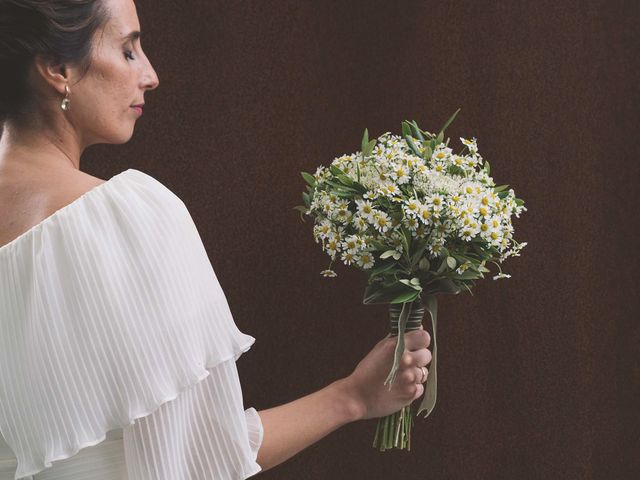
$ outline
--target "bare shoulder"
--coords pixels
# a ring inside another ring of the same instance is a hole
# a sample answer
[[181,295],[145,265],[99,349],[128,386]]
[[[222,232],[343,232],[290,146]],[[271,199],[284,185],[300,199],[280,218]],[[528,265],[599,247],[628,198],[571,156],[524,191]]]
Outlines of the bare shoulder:
[[24,171],[0,171],[0,246],[6,244],[33,227],[60,209],[71,203],[90,190],[102,184],[106,181],[81,171],[61,171],[35,172],[23,170]]

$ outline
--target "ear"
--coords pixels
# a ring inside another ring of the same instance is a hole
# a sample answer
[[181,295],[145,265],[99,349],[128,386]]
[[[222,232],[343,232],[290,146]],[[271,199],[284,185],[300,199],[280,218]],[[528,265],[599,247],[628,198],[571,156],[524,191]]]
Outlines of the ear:
[[69,84],[68,69],[66,65],[56,61],[49,57],[42,55],[37,55],[34,60],[34,64],[36,71],[45,82],[56,90],[59,94],[64,95],[65,93],[65,85]]

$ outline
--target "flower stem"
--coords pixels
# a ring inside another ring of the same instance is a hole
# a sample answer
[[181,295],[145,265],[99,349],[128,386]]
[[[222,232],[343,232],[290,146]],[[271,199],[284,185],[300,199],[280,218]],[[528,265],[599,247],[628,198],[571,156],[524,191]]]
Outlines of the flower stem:
[[[399,411],[378,419],[373,443],[373,447],[383,451],[394,448],[410,450],[410,436],[414,421],[411,409],[411,404],[405,406]],[[411,303],[408,317],[406,321],[405,332],[420,329],[425,310],[421,302],[420,297]],[[404,304],[392,304],[389,306],[390,320],[391,336],[399,336],[399,321]],[[390,374],[391,384],[395,379],[395,375]]]

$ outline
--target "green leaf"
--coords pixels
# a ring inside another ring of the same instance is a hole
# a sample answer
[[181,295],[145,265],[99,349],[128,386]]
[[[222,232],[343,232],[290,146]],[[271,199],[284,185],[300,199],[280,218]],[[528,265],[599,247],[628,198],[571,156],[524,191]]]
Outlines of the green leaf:
[[346,175],[338,175],[337,177],[339,181],[348,186],[350,186],[354,184],[354,183],[352,179]]
[[424,141],[424,137],[422,134],[420,129],[415,121],[414,119],[412,122],[408,122],[411,128],[412,134],[413,137],[418,138],[421,142]]
[[380,251],[388,249],[386,244],[376,240],[371,240],[371,245],[375,248],[373,249],[378,250]]
[[410,281],[410,283],[416,285],[420,285],[420,279],[417,277],[413,277]]
[[370,277],[386,272],[393,268],[397,265],[396,261],[391,261],[387,262],[383,262],[378,264],[369,270],[368,271]]
[[384,259],[388,258],[392,256],[396,253],[396,250],[388,250],[386,251],[380,255],[380,259]]
[[338,182],[331,180],[324,182],[334,188],[336,190],[354,194],[359,192],[355,189],[356,188],[346,186],[342,183],[338,183]]
[[421,291],[415,290],[417,291],[403,293],[399,295],[390,301],[389,303],[393,304],[404,303],[413,301],[420,295]]
[[489,174],[490,176],[490,164],[489,162],[485,160],[485,170],[488,176]]
[[301,172],[301,174],[304,179],[311,187],[315,187],[316,183],[316,181],[314,177],[310,174],[306,172]]
[[330,165],[329,170],[330,168],[331,174],[332,172],[335,176],[344,175],[345,175],[345,172],[343,171],[338,167],[334,165]]
[[469,269],[460,274],[455,273],[455,278],[460,279],[473,279],[477,278],[481,275],[480,274]]
[[401,127],[402,125],[402,133],[403,137],[409,136],[412,134],[412,130],[408,122],[409,121],[403,121]]
[[402,225],[401,224],[400,231],[402,235],[402,241],[405,253],[409,255],[410,248],[409,243],[411,239],[411,234],[408,230],[404,225]]
[[452,280],[448,278],[440,278],[435,282],[429,285],[424,289],[424,293],[428,294],[439,293],[457,293],[460,291],[460,287]]
[[436,144],[438,145],[442,143],[444,137],[444,133],[441,131],[437,136],[436,140]]
[[421,157],[422,155],[421,153],[414,143],[410,136],[405,136],[405,139],[407,143],[411,149],[417,156]]
[[369,142],[368,135],[368,129],[365,128],[361,144],[361,151],[364,153],[366,146]]
[[302,194],[303,200],[305,205],[310,206],[310,202],[311,202],[309,194],[305,192],[302,192]]
[[427,142],[424,142],[425,151],[423,155],[423,158],[426,160],[430,159],[433,154],[433,149],[430,144],[432,142]]
[[453,257],[449,256],[446,258],[446,262],[449,267],[449,268],[454,269],[456,266],[456,259]]
[[493,190],[495,193],[500,192],[507,189],[510,186],[508,185],[503,185],[495,187],[494,186]]
[[421,285],[420,287],[419,280],[417,285],[411,282],[410,280],[406,279],[403,279],[399,280],[399,282],[405,285],[416,290],[422,290]]
[[446,129],[452,122],[460,110],[460,107],[447,121],[442,128],[441,127],[440,133],[444,133],[444,132]]
[[366,149],[366,156],[370,156],[377,141],[378,140],[374,139],[367,144]]
[[413,267],[420,259],[428,246],[427,240],[422,238],[417,238],[419,239],[414,239],[413,244],[414,252],[411,257],[411,266]]
[[439,275],[443,273],[447,266],[447,264],[446,260],[443,259],[436,273],[437,274]]
[[370,285],[365,289],[365,293],[363,301],[364,304],[389,303],[400,295],[403,295],[407,293],[414,293],[419,294],[419,292],[413,288],[408,287],[398,282],[396,282],[388,286],[382,285],[380,281]]
[[424,270],[429,270],[430,266],[430,264],[429,260],[425,257],[424,257],[418,262],[419,269]]

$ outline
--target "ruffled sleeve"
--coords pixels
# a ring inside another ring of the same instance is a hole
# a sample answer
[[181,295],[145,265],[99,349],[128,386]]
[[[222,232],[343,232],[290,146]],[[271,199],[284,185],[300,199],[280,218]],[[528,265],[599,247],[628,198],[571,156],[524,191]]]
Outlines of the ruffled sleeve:
[[244,479],[262,470],[255,460],[264,434],[259,415],[253,408],[245,410],[235,362],[256,340],[237,329],[227,302],[192,219],[184,203],[163,184],[141,171],[130,169],[94,188],[0,250],[0,431],[17,457],[16,479],[25,478],[51,466],[54,461],[71,457],[82,449],[103,442],[107,431],[122,427],[129,480],[200,479]]

